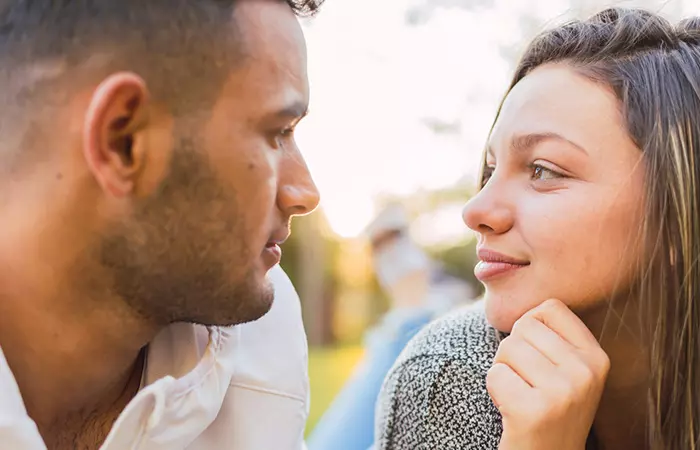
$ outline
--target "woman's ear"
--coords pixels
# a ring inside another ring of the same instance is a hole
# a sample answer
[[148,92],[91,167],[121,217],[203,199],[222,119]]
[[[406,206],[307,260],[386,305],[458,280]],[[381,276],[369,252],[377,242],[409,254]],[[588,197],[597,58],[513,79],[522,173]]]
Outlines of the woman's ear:
[[133,192],[137,178],[146,160],[146,143],[143,131],[148,124],[149,95],[146,84],[142,78],[131,72],[120,72],[111,75],[101,82],[92,95],[84,121],[83,153],[89,167],[102,189],[116,196],[127,196]]

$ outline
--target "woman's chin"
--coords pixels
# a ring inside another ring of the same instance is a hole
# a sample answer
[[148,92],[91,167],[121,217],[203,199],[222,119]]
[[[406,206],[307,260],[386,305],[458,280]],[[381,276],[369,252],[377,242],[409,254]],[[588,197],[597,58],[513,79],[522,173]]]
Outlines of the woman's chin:
[[510,333],[516,321],[521,317],[529,310],[536,305],[529,305],[523,304],[522,299],[518,299],[514,296],[504,295],[498,295],[487,291],[484,297],[486,318],[489,324],[499,331],[506,333]]
[[487,309],[486,313],[486,317],[488,322],[492,327],[501,332],[506,333],[510,333],[515,322],[515,320],[511,320],[506,317],[492,313]]

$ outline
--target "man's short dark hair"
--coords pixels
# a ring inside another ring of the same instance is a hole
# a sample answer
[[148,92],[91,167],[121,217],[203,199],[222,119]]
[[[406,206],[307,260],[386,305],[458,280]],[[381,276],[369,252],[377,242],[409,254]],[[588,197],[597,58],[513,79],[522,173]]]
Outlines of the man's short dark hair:
[[[0,5],[0,100],[7,106],[26,106],[36,99],[44,105],[52,103],[48,97],[67,92],[40,78],[36,83],[31,78],[34,66],[55,64],[63,70],[95,61],[108,61],[109,70],[133,70],[146,80],[155,97],[168,103],[176,114],[211,101],[237,58],[235,49],[240,37],[236,35],[235,16],[236,0],[5,0]],[[278,0],[287,3],[297,16],[306,17],[317,12],[323,0]]]

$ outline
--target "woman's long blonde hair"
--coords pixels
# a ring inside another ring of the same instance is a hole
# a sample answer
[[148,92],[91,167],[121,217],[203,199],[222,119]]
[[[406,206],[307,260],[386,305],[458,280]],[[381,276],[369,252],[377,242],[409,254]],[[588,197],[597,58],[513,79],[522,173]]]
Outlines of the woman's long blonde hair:
[[645,250],[645,259],[634,292],[639,293],[640,311],[645,343],[649,353],[650,387],[647,400],[649,449],[658,450],[700,450],[700,296],[700,165],[700,18],[686,20],[674,26],[660,16],[638,9],[610,8],[584,21],[574,21],[543,33],[531,43],[519,63],[508,91],[532,70],[546,63],[566,63],[579,73],[610,88],[618,98],[628,133],[642,152],[646,171],[645,220],[640,226]]

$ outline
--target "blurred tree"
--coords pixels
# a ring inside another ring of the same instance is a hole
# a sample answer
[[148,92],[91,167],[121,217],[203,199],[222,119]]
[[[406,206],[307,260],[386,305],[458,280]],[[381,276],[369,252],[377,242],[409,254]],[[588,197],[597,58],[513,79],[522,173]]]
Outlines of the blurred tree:
[[451,8],[458,8],[471,10],[475,11],[479,10],[493,8],[495,0],[423,0],[410,8],[406,14],[406,20],[409,25],[420,25],[424,24],[430,20],[435,12],[440,9]]
[[333,270],[339,247],[338,238],[330,231],[324,214],[320,210],[308,216],[297,218],[293,221],[293,232],[283,248],[284,254],[281,265],[292,281],[300,296],[303,316],[309,342],[312,345],[325,345],[333,342],[334,336],[332,326],[333,309],[336,285],[337,281]]
[[479,295],[483,292],[483,285],[478,281],[474,275],[474,268],[478,260],[476,253],[476,239],[470,239],[463,242],[447,247],[438,247],[425,249],[437,262],[439,262],[448,274],[467,281]]
[[[553,9],[550,17],[543,17],[536,14],[537,8],[525,9],[531,12],[521,13],[517,19],[517,28],[515,32],[518,37],[515,41],[516,45],[512,45],[512,37],[509,36],[508,43],[502,42],[497,49],[504,61],[514,70],[518,60],[527,45],[535,36],[546,28],[553,19],[562,18],[560,13],[564,12],[563,18],[582,18],[587,17],[606,7],[614,6],[644,8],[651,11],[660,12],[669,17],[678,19],[684,15],[684,3],[680,0],[623,0],[612,3],[608,0],[569,0],[565,12]],[[414,6],[408,9],[405,15],[405,20],[409,25],[420,26],[428,23],[436,12],[440,10],[456,8],[476,13],[494,9],[499,5],[496,0],[418,0]],[[438,133],[459,129],[459,123],[454,124],[447,122],[433,126],[431,119],[426,119],[426,125]],[[442,130],[443,126],[448,126],[448,130]],[[562,20],[553,20],[556,24]]]
[[[659,11],[669,16],[679,17],[683,14],[684,6],[680,0],[673,1],[663,0],[637,0],[619,1],[612,3],[608,0],[569,0],[566,10],[566,16],[580,18],[590,15],[603,8],[613,6],[620,6],[644,8],[654,11]],[[498,7],[496,0],[418,0],[418,2],[407,10],[404,18],[409,25],[419,26],[429,22],[435,12],[444,9],[458,8],[476,13]],[[524,42],[528,42],[537,33],[541,31],[546,21],[554,18],[560,11],[552,10],[552,17],[542,17],[532,13],[521,14],[519,18],[519,28],[518,32]],[[512,46],[501,48],[504,58],[509,62],[514,63],[522,50]]]
[[377,198],[378,209],[380,210],[385,206],[392,203],[401,203],[405,208],[409,216],[414,218],[421,214],[429,213],[443,207],[448,204],[464,204],[474,193],[474,189],[472,177],[467,177],[454,185],[443,189],[431,190],[419,190],[407,197],[385,196]]
[[[436,190],[421,190],[407,197],[398,198],[391,196],[381,198],[377,203],[381,206],[397,202],[401,203],[405,208],[409,216],[414,219],[422,215],[429,215],[449,205],[464,205],[475,192],[473,180],[469,177],[464,179],[455,185],[444,189]],[[448,273],[470,283],[477,293],[482,291],[482,284],[474,277],[473,270],[478,260],[476,256],[475,239],[468,238],[458,242],[449,242],[445,244],[425,248],[429,255],[439,262]]]

